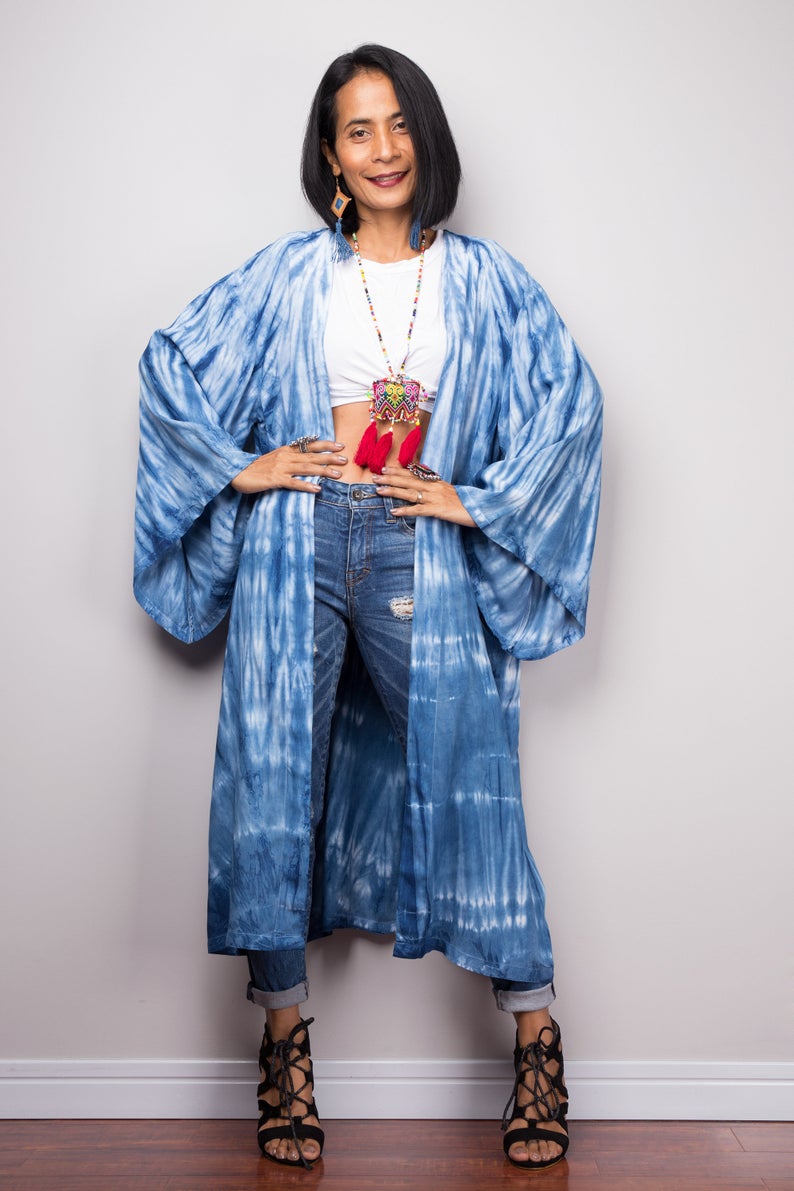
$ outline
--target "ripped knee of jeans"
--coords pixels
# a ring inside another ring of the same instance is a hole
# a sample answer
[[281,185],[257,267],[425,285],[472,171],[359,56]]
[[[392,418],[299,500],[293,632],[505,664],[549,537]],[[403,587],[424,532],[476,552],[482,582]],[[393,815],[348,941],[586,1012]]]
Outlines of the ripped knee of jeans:
[[412,596],[404,596],[400,597],[396,597],[390,601],[389,605],[392,615],[397,619],[403,621],[407,621],[412,619],[414,607],[414,600]]

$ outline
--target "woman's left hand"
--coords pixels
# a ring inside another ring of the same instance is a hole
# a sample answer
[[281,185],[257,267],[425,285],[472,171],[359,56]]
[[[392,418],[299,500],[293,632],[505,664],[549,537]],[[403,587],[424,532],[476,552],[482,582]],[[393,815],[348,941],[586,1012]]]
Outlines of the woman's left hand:
[[396,517],[430,516],[461,525],[472,527],[475,523],[459,498],[455,486],[442,480],[420,480],[409,471],[399,466],[390,466],[383,469],[383,477],[377,488],[378,494],[409,502],[405,507],[394,508],[391,513]]

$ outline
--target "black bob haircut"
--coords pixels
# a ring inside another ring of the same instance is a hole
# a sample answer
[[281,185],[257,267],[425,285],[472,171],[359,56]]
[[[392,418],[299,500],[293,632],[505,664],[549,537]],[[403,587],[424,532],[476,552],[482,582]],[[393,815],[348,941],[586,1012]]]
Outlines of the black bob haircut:
[[[336,181],[321,148],[324,139],[333,149],[336,139],[336,95],[341,88],[358,74],[369,71],[382,73],[390,78],[413,144],[417,168],[417,182],[413,204],[413,218],[426,228],[448,219],[456,204],[461,176],[460,162],[454,140],[437,91],[428,77],[412,60],[399,52],[377,44],[366,44],[334,60],[323,76],[311,106],[304,139],[301,166],[302,189],[309,203],[329,227],[334,228],[336,220],[330,208],[336,189]],[[342,220],[343,230],[349,233],[358,230],[359,220],[354,200],[348,205]]]

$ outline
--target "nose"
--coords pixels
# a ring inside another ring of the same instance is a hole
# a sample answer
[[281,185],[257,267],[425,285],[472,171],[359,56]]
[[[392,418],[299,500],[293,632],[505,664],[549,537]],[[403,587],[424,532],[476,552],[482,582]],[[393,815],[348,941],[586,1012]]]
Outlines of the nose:
[[393,134],[389,128],[383,128],[373,136],[372,150],[373,160],[388,161],[399,155],[399,148]]

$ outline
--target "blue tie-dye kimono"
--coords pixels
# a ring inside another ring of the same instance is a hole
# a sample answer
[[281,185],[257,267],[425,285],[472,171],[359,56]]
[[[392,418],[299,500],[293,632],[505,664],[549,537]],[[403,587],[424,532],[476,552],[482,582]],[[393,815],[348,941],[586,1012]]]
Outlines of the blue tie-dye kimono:
[[354,651],[340,682],[328,771],[326,805],[314,866],[309,832],[313,669],[313,494],[282,490],[241,497],[229,481],[256,457],[307,433],[335,439],[322,341],[332,280],[333,235],[325,229],[283,237],[195,300],[167,330],[155,333],[142,360],[141,432],[134,588],[139,603],[160,625],[185,642],[207,635],[231,607],[211,809],[208,931],[210,952],[301,948],[306,939],[342,926],[396,934],[394,954],[413,958],[437,948],[463,968],[516,981],[547,982],[553,973],[543,888],[527,846],[518,772],[519,658],[542,658],[583,636],[599,492],[601,400],[597,382],[545,294],[517,262],[493,243],[446,233],[443,283],[448,350],[422,460],[454,484],[478,529],[417,517],[408,749],[405,758]]

